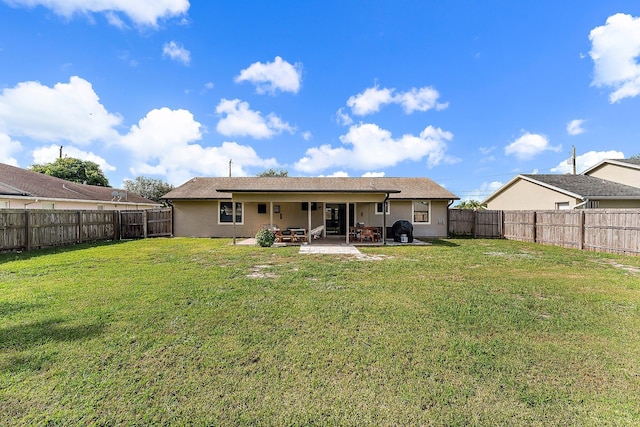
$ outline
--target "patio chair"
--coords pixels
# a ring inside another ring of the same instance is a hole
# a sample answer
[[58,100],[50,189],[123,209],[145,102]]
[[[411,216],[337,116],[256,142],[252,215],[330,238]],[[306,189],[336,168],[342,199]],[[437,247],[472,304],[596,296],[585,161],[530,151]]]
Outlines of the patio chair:
[[320,238],[325,227],[324,225],[320,225],[320,226],[314,228],[310,230],[309,234],[313,240]]
[[295,242],[307,242],[307,237],[306,230],[304,229],[291,229],[293,238],[294,243]]
[[276,241],[279,243],[289,242],[293,242],[294,240],[294,236],[291,230],[278,230],[276,233]]

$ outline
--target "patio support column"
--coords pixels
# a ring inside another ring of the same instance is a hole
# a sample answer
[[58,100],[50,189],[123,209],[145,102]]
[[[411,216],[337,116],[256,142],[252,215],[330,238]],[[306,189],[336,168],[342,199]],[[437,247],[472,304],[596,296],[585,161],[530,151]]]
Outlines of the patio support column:
[[273,201],[270,201],[269,205],[270,213],[270,228],[274,229],[273,216]]
[[350,203],[348,202],[346,202],[346,223],[345,227],[346,235],[346,242],[347,246],[350,242],[349,243],[350,231],[349,225],[350,221],[349,211]]
[[323,226],[322,237],[325,238],[326,238],[326,202],[322,202],[322,224],[324,227]]
[[381,235],[383,245],[386,245],[386,235],[387,225],[386,227],[387,221],[387,206],[389,198],[389,193],[387,193],[385,199],[384,198],[382,209],[383,207],[383,229]]
[[236,204],[233,198],[233,196],[231,200],[232,201],[232,205],[233,225],[233,243],[235,246],[236,242]]
[[312,202],[307,202],[308,206],[306,207],[308,207],[307,212],[308,210],[308,221],[307,236],[307,240],[308,244],[311,244],[312,236],[310,236],[309,232],[311,231],[312,227],[312,217],[311,206]]

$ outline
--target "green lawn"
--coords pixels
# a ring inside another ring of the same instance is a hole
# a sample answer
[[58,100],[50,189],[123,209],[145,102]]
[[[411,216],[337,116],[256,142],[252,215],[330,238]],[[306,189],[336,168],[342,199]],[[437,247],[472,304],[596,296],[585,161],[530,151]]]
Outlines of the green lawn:
[[0,426],[9,425],[292,425],[640,425],[640,257],[625,257],[498,240],[441,240],[427,246],[364,248],[365,259],[325,255],[299,255],[297,248],[231,247],[228,240],[175,238],[80,246],[28,253],[0,255]]

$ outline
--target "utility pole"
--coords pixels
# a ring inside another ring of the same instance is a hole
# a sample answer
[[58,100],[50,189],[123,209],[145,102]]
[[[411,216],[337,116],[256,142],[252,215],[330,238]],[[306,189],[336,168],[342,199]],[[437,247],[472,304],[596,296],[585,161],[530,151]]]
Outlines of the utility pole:
[[572,171],[573,175],[576,175],[576,151],[575,146],[572,145]]
[[232,159],[230,159],[229,162],[229,177],[233,176],[232,175]]
[[63,146],[60,146],[59,153],[59,158],[62,159],[62,154]]

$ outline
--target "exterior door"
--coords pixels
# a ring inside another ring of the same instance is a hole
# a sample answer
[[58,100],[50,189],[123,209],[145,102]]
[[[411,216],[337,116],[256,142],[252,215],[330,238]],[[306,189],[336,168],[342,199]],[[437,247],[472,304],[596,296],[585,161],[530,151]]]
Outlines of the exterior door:
[[[325,226],[327,235],[346,235],[347,231],[346,214],[346,204],[326,204],[326,222]],[[349,226],[353,226],[354,222],[354,204],[350,203],[349,206]]]

